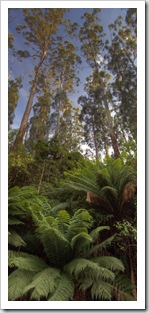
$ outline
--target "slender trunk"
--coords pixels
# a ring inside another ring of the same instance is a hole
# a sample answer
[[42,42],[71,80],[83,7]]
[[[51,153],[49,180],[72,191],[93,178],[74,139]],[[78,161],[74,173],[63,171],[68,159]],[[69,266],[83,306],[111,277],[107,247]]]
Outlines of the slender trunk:
[[109,133],[111,138],[112,146],[114,151],[114,155],[115,159],[119,157],[120,155],[119,149],[118,147],[117,140],[113,127],[112,119],[110,113],[109,107],[106,99],[104,99],[104,104],[106,113],[108,120]]
[[41,175],[38,188],[38,195],[40,191],[41,185],[43,178],[45,167],[46,161],[44,161]]
[[41,67],[45,58],[46,53],[44,52],[41,57],[38,65],[37,68],[34,79],[33,84],[31,88],[31,89],[28,101],[26,107],[21,123],[16,139],[14,145],[14,149],[19,145],[23,144],[23,139],[27,128],[28,122],[28,121],[32,107],[34,96],[35,95],[38,81],[38,78],[40,73]]
[[106,156],[110,155],[108,153],[108,146],[105,142],[105,148]]
[[100,160],[99,159],[98,145],[97,139],[96,138],[96,134],[94,125],[94,121],[93,123],[93,136],[95,149],[96,161]]
[[62,108],[62,93],[61,95],[63,86],[62,84],[62,80],[60,77],[60,86],[59,101],[58,111],[57,122],[57,127],[56,132],[58,139],[60,135],[60,115]]

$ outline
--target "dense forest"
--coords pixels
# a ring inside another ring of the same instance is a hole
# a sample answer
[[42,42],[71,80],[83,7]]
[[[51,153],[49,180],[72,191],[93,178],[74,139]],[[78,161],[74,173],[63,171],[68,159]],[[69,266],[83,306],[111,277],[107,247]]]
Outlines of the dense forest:
[[[108,26],[110,38],[102,25],[102,11],[107,9],[81,9],[82,15],[80,23],[71,16],[74,9],[9,9],[9,32],[8,37],[9,59],[8,88],[8,141],[9,145],[8,210],[8,275],[8,301],[137,301],[137,296],[137,9],[126,9]],[[23,68],[32,65],[27,84],[23,72],[18,76],[14,76],[15,68],[21,64]],[[25,106],[21,105],[21,89],[26,88],[28,95]],[[22,114],[19,127],[15,127],[15,118],[20,106]],[[79,96],[75,104],[72,98],[79,87]],[[12,26],[22,15],[14,30]],[[22,49],[18,49],[17,41],[21,43]],[[84,83],[80,80],[85,77]]]

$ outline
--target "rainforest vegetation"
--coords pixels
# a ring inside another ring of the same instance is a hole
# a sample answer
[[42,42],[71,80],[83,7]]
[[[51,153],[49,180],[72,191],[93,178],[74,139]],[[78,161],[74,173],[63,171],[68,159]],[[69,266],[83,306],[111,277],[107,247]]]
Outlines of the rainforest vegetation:
[[[77,9],[50,9],[9,9],[9,27],[8,46],[9,50],[8,101],[9,168],[8,213],[8,275],[8,301],[137,301],[137,295],[137,66],[137,9],[123,9],[123,16],[118,16],[109,26],[108,38],[102,23],[102,9],[81,9],[82,16],[78,24],[77,13],[73,15],[72,11]],[[26,75],[15,76],[15,68],[21,64],[23,69],[30,63],[33,69],[26,83]],[[25,88],[28,93],[25,107],[21,103],[21,93]],[[20,107],[22,113],[18,128],[14,122]],[[79,87],[79,98],[75,101],[71,99]],[[17,42],[21,42],[22,49],[18,48]],[[21,17],[21,22],[17,23],[17,17]],[[80,82],[85,76],[85,83]],[[17,24],[14,31],[13,23]]]

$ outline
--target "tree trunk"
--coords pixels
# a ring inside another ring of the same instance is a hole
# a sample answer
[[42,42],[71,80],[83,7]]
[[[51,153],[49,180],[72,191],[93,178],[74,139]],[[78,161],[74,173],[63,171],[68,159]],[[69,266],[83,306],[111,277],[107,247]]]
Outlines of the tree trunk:
[[22,118],[22,119],[18,133],[16,137],[16,139],[14,145],[14,149],[18,147],[18,145],[24,144],[23,143],[23,139],[26,132],[27,127],[28,125],[28,121],[32,107],[34,96],[35,95],[38,81],[39,74],[41,69],[41,67],[45,58],[46,52],[44,52],[41,57],[38,65],[37,68],[34,79],[33,84],[31,88],[30,94],[29,97],[24,114]]
[[58,139],[60,135],[60,116],[62,109],[62,91],[63,87],[62,78],[59,79],[60,83],[59,88],[60,88],[59,97],[58,114],[57,119],[57,127],[56,132]]
[[93,137],[95,149],[96,162],[97,161],[99,160],[98,144],[98,142],[96,137],[96,133],[95,129],[94,120],[93,121]]
[[104,99],[104,104],[106,113],[108,120],[109,133],[111,138],[112,145],[114,152],[114,156],[116,160],[120,155],[119,149],[118,147],[117,140],[113,127],[112,119],[110,113],[109,107],[106,99]]

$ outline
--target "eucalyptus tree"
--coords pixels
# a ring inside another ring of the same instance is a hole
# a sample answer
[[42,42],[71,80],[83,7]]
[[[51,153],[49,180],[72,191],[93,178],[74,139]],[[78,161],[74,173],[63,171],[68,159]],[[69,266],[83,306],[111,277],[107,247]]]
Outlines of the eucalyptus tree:
[[[119,157],[119,149],[116,136],[113,125],[112,117],[111,116],[110,107],[109,103],[112,102],[112,98],[111,93],[110,86],[108,83],[109,78],[110,78],[106,72],[102,70],[101,64],[101,60],[98,60],[103,52],[104,48],[104,37],[105,35],[103,31],[103,27],[99,24],[100,20],[98,16],[100,9],[93,9],[93,13],[85,13],[83,17],[84,21],[83,25],[80,29],[80,34],[79,36],[82,43],[81,49],[83,52],[86,59],[93,71],[92,74],[92,80],[88,85],[88,94],[92,94],[93,98],[98,104],[98,109],[101,115],[104,109],[106,116],[107,120],[108,130],[114,152],[114,157],[117,158]],[[96,111],[96,108],[93,104],[92,109]],[[98,156],[96,152],[96,157]]]
[[61,116],[64,106],[66,106],[69,101],[68,97],[68,93],[72,93],[74,90],[74,84],[76,84],[77,85],[79,80],[76,73],[76,69],[77,65],[81,63],[81,59],[80,58],[75,51],[76,49],[75,45],[70,42],[71,41],[66,40],[63,42],[59,42],[58,46],[57,47],[53,53],[53,59],[51,63],[51,69],[53,70],[54,78],[55,90],[55,94],[53,103],[53,107],[55,111],[57,118],[56,133],[59,138],[60,134],[60,122]]
[[117,99],[119,103],[118,108],[118,113],[121,117],[121,125],[124,130],[123,134],[125,133],[124,137],[125,137],[132,138],[136,141],[137,133],[137,9],[128,9],[126,13],[125,22],[123,26],[121,17],[118,17],[114,23],[108,26],[111,32],[111,37],[112,41],[110,45],[107,40],[106,44],[107,52],[108,68],[114,76],[113,86],[113,94]]
[[58,30],[59,26],[63,24],[63,17],[66,9],[55,9],[48,8],[44,9],[23,9],[24,18],[25,24],[23,25],[18,25],[17,28],[18,33],[22,34],[28,47],[28,49],[24,51],[17,51],[20,58],[24,57],[25,58],[32,57],[36,59],[36,63],[34,67],[34,77],[32,81],[31,86],[30,92],[28,100],[21,123],[17,137],[16,136],[15,147],[19,144],[22,144],[23,142],[24,135],[26,131],[31,110],[38,83],[38,79],[43,65],[45,61],[49,60],[50,57],[52,57],[53,48],[55,47],[56,43],[56,34]]

